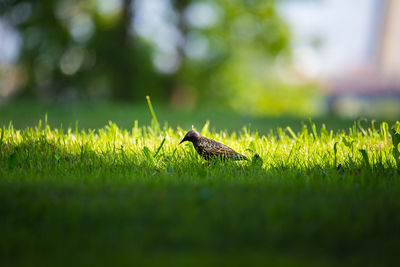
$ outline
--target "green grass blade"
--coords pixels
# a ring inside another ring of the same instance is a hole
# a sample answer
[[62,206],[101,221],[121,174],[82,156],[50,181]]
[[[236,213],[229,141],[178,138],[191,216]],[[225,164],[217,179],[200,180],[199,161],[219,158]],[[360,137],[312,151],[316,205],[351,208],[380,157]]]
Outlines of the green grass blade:
[[160,125],[153,108],[151,101],[150,96],[146,96],[146,101],[147,99],[148,106],[152,115],[152,119],[155,125],[156,131],[160,132]]
[[157,150],[153,156],[153,158],[156,158],[164,144],[166,140],[166,138],[163,138],[163,139]]

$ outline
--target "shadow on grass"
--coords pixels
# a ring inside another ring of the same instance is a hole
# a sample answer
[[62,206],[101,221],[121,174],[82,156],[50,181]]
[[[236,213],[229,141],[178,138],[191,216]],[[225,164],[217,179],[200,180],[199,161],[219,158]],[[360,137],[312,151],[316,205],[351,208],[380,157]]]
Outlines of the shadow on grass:
[[0,186],[0,258],[3,264],[69,264],[66,258],[81,264],[107,265],[113,263],[119,265],[136,263],[159,264],[165,262],[184,265],[188,263],[199,265],[221,262],[235,264],[251,262],[255,264],[275,263],[287,265],[356,264],[387,264],[395,262],[400,240],[399,226],[400,195],[398,183],[398,171],[392,168],[384,168],[378,171],[360,166],[339,170],[333,167],[315,167],[304,169],[288,166],[265,166],[257,160],[250,162],[213,162],[206,164],[193,153],[183,157],[163,157],[157,162],[141,160],[134,154],[125,157],[123,153],[106,152],[102,154],[83,149],[78,153],[69,153],[62,145],[48,142],[22,142],[19,146],[3,145]]

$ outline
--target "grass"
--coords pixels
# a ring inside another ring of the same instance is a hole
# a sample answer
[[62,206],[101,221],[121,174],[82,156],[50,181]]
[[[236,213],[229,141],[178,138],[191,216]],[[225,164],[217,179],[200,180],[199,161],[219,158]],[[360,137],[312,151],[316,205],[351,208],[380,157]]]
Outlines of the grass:
[[399,124],[395,125],[393,133],[387,123],[376,124],[366,127],[356,123],[347,130],[329,130],[309,122],[296,130],[289,127],[276,129],[264,135],[245,127],[238,131],[211,130],[208,123],[197,129],[206,136],[222,142],[251,158],[250,162],[227,162],[213,161],[208,164],[197,155],[191,144],[177,145],[186,132],[183,128],[158,125],[155,120],[142,127],[135,121],[130,128],[120,128],[111,121],[106,127],[94,130],[78,128],[51,128],[46,119],[33,127],[15,129],[12,124],[2,127],[0,141],[0,259],[1,265],[115,265],[216,265],[227,264],[240,266],[245,264],[300,265],[388,265],[396,263],[400,239],[399,139]]
[[[135,120],[139,121],[141,125],[150,125],[152,116],[147,105],[119,103],[80,103],[50,104],[19,101],[7,103],[0,105],[0,125],[7,125],[11,120],[15,128],[19,129],[23,129],[27,127],[35,127],[39,119],[43,120],[44,114],[48,113],[48,124],[53,128],[75,128],[77,120],[79,130],[99,129],[104,127],[108,121],[112,121],[117,124],[119,128],[124,129],[131,130]],[[275,130],[279,127],[284,128],[289,125],[295,131],[301,131],[302,123],[309,124],[308,118],[301,118],[293,116],[261,117],[256,117],[243,114],[239,114],[224,110],[204,108],[194,110],[174,109],[161,104],[156,104],[156,110],[155,111],[162,126],[166,123],[175,129],[179,126],[185,129],[190,129],[193,125],[198,128],[202,128],[206,121],[211,121],[210,130],[219,131],[239,131],[245,126],[252,129],[257,129],[260,134],[268,134],[271,130]],[[313,117],[313,122],[320,127],[325,124],[328,130],[348,129],[353,126],[354,119],[341,119],[336,117],[326,116],[322,117]],[[383,121],[377,119],[376,124],[378,125]],[[361,121],[362,126],[367,123]],[[391,125],[394,121],[388,121]],[[370,122],[372,118],[368,118]]]

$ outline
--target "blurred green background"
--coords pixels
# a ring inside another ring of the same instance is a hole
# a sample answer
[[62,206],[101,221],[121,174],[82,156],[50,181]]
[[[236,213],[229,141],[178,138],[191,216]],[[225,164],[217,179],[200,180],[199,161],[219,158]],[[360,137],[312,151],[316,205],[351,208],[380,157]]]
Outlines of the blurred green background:
[[[220,128],[230,127],[226,120],[233,121],[233,128],[249,124],[261,117],[269,116],[273,121],[282,116],[282,125],[288,118],[322,118],[336,116],[347,119],[354,119],[363,116],[370,118],[395,119],[400,113],[400,92],[390,71],[386,71],[384,43],[388,40],[384,26],[374,29],[368,24],[376,21],[393,23],[390,15],[382,8],[394,1],[365,0],[354,19],[361,19],[371,12],[369,19],[358,23],[365,34],[364,39],[359,40],[352,26],[342,27],[357,5],[337,5],[344,1],[224,0],[92,0],[88,1],[66,0],[44,0],[36,1],[2,0],[0,6],[0,118],[5,125],[11,119],[20,127],[31,125],[48,112],[58,125],[95,115],[81,113],[77,105],[110,112],[97,115],[103,120],[100,126],[96,123],[81,124],[87,127],[102,127],[108,119],[119,120],[118,115],[112,116],[114,106],[116,115],[129,105],[133,121],[136,110],[143,110],[146,95],[150,96],[155,104],[172,124],[188,125],[202,123],[208,119],[222,124]],[[339,61],[347,54],[365,55],[357,64]],[[68,106],[76,116],[67,121],[55,116]],[[25,125],[16,111],[29,113]],[[344,12],[341,20],[327,12]],[[199,120],[190,121],[192,114],[201,113]],[[367,46],[372,48],[369,53],[360,52]],[[351,43],[360,43],[357,51]],[[343,32],[350,32],[346,38],[342,37]],[[355,71],[369,69],[375,69],[369,72]],[[234,115],[227,117],[219,111]],[[318,23],[317,17],[326,23]],[[235,120],[236,115],[245,118]],[[330,70],[327,76],[323,70]],[[295,127],[300,126],[297,119]]]
[[11,94],[13,98],[51,102],[92,101],[121,101],[131,103],[144,103],[145,95],[150,95],[153,100],[186,110],[207,106],[254,114],[279,114],[283,112],[307,114],[315,113],[314,98],[319,96],[313,84],[293,87],[278,77],[277,72],[290,58],[290,30],[278,14],[275,1],[244,1],[240,0],[206,1],[158,1],[110,0],[77,1],[71,0],[47,1],[8,1],[2,1],[1,16],[22,36],[19,58],[13,72],[17,80]]

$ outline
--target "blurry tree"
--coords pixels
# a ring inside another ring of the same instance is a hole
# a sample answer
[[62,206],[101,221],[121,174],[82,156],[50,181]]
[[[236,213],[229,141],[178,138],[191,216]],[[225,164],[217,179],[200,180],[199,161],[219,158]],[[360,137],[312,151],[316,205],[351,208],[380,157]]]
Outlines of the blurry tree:
[[240,105],[246,111],[259,105],[272,104],[276,103],[276,90],[283,90],[276,78],[275,62],[278,57],[289,58],[289,52],[290,31],[277,12],[275,0],[256,0],[182,1],[177,0],[173,2],[181,18],[179,25],[180,30],[183,34],[185,41],[182,48],[183,53],[182,66],[178,73],[178,83],[183,83],[189,88],[197,88],[198,102],[202,103],[217,104],[221,106],[236,108]]
[[109,3],[118,3],[118,1],[93,1],[59,0],[22,1],[18,0],[5,0],[1,5],[0,15],[6,18],[21,34],[23,41],[19,63],[23,71],[25,78],[24,86],[19,91],[20,96],[52,99],[57,98],[70,99],[91,97],[93,96],[112,97],[119,100],[137,100],[147,94],[151,93],[155,96],[164,96],[159,84],[159,77],[152,67],[149,47],[133,35],[131,30],[132,10],[132,0],[123,0],[121,5],[113,6]]
[[[12,24],[21,34],[23,41],[19,63],[24,74],[25,84],[19,91],[21,96],[53,99],[57,98],[68,99],[100,97],[132,101],[142,101],[147,94],[157,99],[173,99],[174,104],[187,106],[189,102],[204,104],[210,104],[244,110],[268,108],[278,112],[291,105],[290,101],[275,101],[287,93],[287,88],[277,79],[276,59],[288,58],[290,34],[288,28],[277,13],[276,0],[152,0],[152,6],[163,4],[174,11],[166,23],[180,35],[166,37],[180,39],[175,42],[176,49],[162,58],[163,63],[174,67],[163,73],[156,70],[159,52],[154,41],[138,33],[134,23],[135,19],[144,10],[137,10],[137,3],[143,3],[151,0],[93,0],[89,1],[67,0],[2,0],[0,4],[0,15]],[[158,35],[153,33],[148,36]]]

